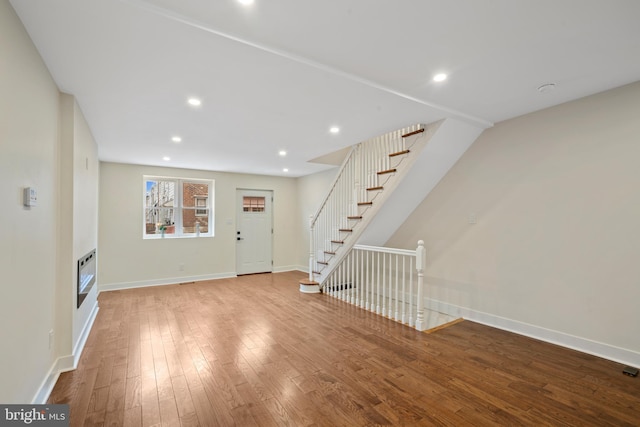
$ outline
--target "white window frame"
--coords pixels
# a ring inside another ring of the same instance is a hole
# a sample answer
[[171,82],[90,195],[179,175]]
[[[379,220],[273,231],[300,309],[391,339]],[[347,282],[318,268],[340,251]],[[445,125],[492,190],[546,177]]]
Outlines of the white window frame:
[[[214,190],[215,180],[177,177],[172,177],[149,175],[143,175],[142,194],[142,231],[143,239],[155,239],[170,238],[168,239],[183,238],[212,237],[215,235],[214,230]],[[173,205],[175,233],[167,233],[147,234],[146,229],[146,217],[147,209],[146,202],[148,181],[166,181],[174,183],[174,201]],[[197,211],[204,208],[192,207],[186,207],[186,209],[194,209],[196,212],[196,217],[208,217],[208,232],[183,233],[183,225],[182,221],[183,209],[183,183],[208,184],[207,206],[203,209],[208,209],[208,215],[198,215]]]
[[[195,208],[195,216],[198,217],[204,217],[209,215],[206,213],[200,213],[201,211],[205,211],[210,210],[208,206],[208,203],[209,197],[195,196],[195,203],[194,201]],[[198,205],[198,200],[204,200],[205,202],[205,206],[203,207]]]

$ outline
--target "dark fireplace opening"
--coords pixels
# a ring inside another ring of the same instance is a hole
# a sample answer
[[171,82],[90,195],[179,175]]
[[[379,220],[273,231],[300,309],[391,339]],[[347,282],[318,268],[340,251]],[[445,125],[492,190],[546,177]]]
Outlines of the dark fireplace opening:
[[79,308],[95,283],[96,279],[96,248],[78,260],[77,283],[77,308]]

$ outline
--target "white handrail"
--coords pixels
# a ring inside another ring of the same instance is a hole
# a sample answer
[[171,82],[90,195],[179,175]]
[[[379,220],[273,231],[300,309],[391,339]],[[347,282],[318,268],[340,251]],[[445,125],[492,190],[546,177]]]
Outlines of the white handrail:
[[372,252],[382,252],[390,254],[405,255],[415,255],[416,250],[412,250],[393,248],[381,247],[366,245],[354,245],[353,249],[355,249]]
[[354,246],[349,254],[328,277],[324,289],[325,293],[360,307],[413,327],[421,331],[426,329],[424,310],[424,298],[425,294],[424,273],[426,254],[424,242],[420,239],[416,250],[410,250],[359,245]]
[[351,149],[343,161],[340,168],[340,172],[337,174],[329,188],[330,188],[327,194],[320,205],[315,215],[312,215],[311,220],[311,225],[315,224],[320,214],[324,208],[331,196],[338,181],[339,181],[346,164],[350,162],[354,152],[358,145],[350,147]]

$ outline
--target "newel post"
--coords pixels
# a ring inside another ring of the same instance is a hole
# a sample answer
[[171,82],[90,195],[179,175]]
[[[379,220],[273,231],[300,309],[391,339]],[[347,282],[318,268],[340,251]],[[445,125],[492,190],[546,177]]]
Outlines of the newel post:
[[417,317],[415,327],[417,330],[421,331],[426,329],[426,325],[424,319],[424,270],[426,262],[426,251],[424,247],[424,240],[418,241],[418,246],[416,250],[416,257],[417,283]]
[[309,218],[310,236],[309,240],[310,244],[309,257],[309,279],[310,281],[314,281],[313,267],[314,263],[314,243],[313,220],[313,215],[310,215]]

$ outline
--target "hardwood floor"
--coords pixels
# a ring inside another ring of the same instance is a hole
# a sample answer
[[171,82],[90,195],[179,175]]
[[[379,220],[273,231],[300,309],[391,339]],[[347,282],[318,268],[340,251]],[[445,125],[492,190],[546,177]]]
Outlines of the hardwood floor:
[[302,272],[257,275],[188,284],[153,287],[101,293],[99,297],[100,310],[76,370],[61,375],[50,397],[50,403],[70,403],[71,426],[110,425],[141,426],[287,426],[443,425],[452,426],[511,425],[549,425],[640,426],[640,378],[625,377],[619,364],[463,320],[427,335],[322,294],[300,294],[297,287]]

